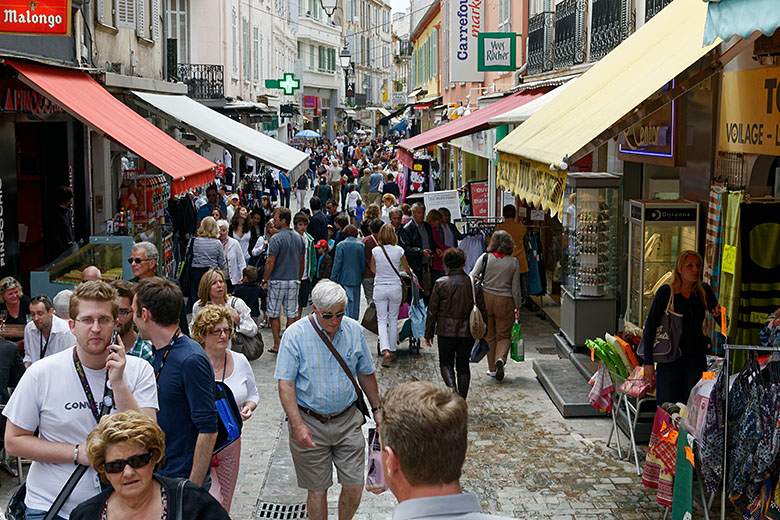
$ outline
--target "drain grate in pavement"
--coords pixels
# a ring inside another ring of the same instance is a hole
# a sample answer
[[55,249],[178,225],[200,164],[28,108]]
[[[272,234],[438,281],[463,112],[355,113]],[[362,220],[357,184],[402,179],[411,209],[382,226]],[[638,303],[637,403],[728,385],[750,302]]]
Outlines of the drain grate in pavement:
[[309,518],[306,509],[306,504],[294,504],[292,505],[268,503],[264,502],[259,504],[256,517],[259,518],[278,519],[282,520],[303,519]]
[[556,355],[559,353],[558,352],[557,348],[553,347],[535,347],[539,354],[546,355]]

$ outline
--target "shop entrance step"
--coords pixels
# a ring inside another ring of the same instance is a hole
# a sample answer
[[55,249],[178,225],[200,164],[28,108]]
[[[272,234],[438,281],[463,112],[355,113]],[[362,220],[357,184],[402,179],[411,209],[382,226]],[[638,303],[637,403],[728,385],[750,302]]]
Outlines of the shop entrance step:
[[532,364],[538,379],[561,414],[564,418],[583,417],[599,417],[607,415],[594,409],[587,398],[591,388],[587,381],[569,359],[547,360],[535,359]]
[[583,377],[587,380],[598,370],[598,359],[594,362],[590,360],[590,351],[582,348],[573,348],[564,335],[560,331],[554,335],[555,346],[558,352],[558,356],[565,359],[569,359],[579,371]]

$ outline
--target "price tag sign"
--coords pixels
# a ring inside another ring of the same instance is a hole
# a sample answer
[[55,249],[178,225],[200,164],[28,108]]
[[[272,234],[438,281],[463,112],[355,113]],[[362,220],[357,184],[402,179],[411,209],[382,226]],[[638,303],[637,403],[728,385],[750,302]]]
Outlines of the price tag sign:
[[729,274],[734,275],[735,271],[736,259],[736,246],[726,244],[723,248],[722,267],[722,271]]
[[531,210],[531,220],[536,221],[543,221],[544,219],[544,211],[542,210]]
[[721,311],[721,333],[725,336],[727,336],[727,320],[726,311],[725,307],[721,305],[720,307]]

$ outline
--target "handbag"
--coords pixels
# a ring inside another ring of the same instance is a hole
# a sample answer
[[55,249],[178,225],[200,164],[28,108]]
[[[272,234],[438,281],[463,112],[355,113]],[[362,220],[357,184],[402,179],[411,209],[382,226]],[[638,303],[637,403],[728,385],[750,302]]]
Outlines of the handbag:
[[370,492],[381,493],[388,489],[384,478],[382,460],[382,451],[378,433],[375,428],[369,428],[368,441],[369,450],[368,465],[368,469],[365,489]]
[[191,238],[187,247],[184,258],[181,263],[178,278],[179,283],[184,294],[188,294],[191,290],[191,272],[193,257],[194,238]]
[[471,334],[474,339],[480,339],[485,336],[487,328],[481,312],[477,305],[475,283],[470,283],[472,290],[472,309],[469,316],[469,323]]
[[366,310],[361,321],[361,325],[368,330],[378,335],[378,325],[376,308],[373,302],[366,308]]
[[483,338],[477,341],[474,346],[471,353],[470,358],[470,363],[479,363],[488,353],[490,349],[488,344],[486,340]]
[[213,455],[215,455],[240,438],[243,422],[233,394],[228,385],[224,383],[225,373],[227,362],[227,351],[225,354],[225,364],[223,368],[223,376],[221,381],[215,381],[215,406],[217,411],[218,425],[217,439],[214,446]]
[[639,398],[643,397],[652,387],[650,383],[644,379],[644,366],[635,366],[626,380],[619,386],[619,391],[624,394]]
[[369,409],[365,402],[361,388],[358,385],[354,377],[341,356],[335,348],[330,340],[320,328],[314,323],[314,315],[310,314],[309,319],[310,323],[332,354],[348,377],[355,389],[357,396],[355,404],[364,417],[370,417]]
[[374,237],[375,243],[380,247],[386,258],[389,264],[398,277],[401,283],[402,289],[402,297],[401,301],[402,303],[406,302],[410,303],[407,296],[409,296],[407,283],[393,263],[383,245],[378,243]]
[[24,502],[26,495],[26,483],[23,483],[13,494],[10,499],[5,511],[5,515],[8,520],[25,520],[26,507]]
[[510,357],[517,362],[521,362],[525,360],[525,344],[520,324],[516,320],[511,329],[510,342],[511,340]]
[[656,329],[654,343],[652,347],[653,357],[653,361],[660,363],[670,363],[677,360],[681,357],[681,352],[679,344],[682,332],[683,320],[683,316],[674,312],[674,292],[670,285],[670,298],[663,316],[660,322]]
[[[264,343],[261,335],[258,333],[252,336],[236,331],[231,339],[231,349],[235,352],[241,353],[246,356],[249,361],[257,360],[262,354],[264,350]],[[233,297],[230,304],[235,309],[235,301],[236,297]]]
[[485,321],[487,321],[487,313],[485,304],[483,291],[484,289],[484,278],[489,257],[486,252],[482,257],[482,267],[479,275],[473,282],[474,287],[475,303],[480,310]]

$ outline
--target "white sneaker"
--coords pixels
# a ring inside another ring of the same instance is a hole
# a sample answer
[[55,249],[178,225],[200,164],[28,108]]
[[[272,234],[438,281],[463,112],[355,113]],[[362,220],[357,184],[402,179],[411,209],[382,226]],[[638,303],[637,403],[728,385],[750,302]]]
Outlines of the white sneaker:
[[488,371],[490,370],[486,371],[486,374],[491,377],[495,377],[496,375],[496,371]]

